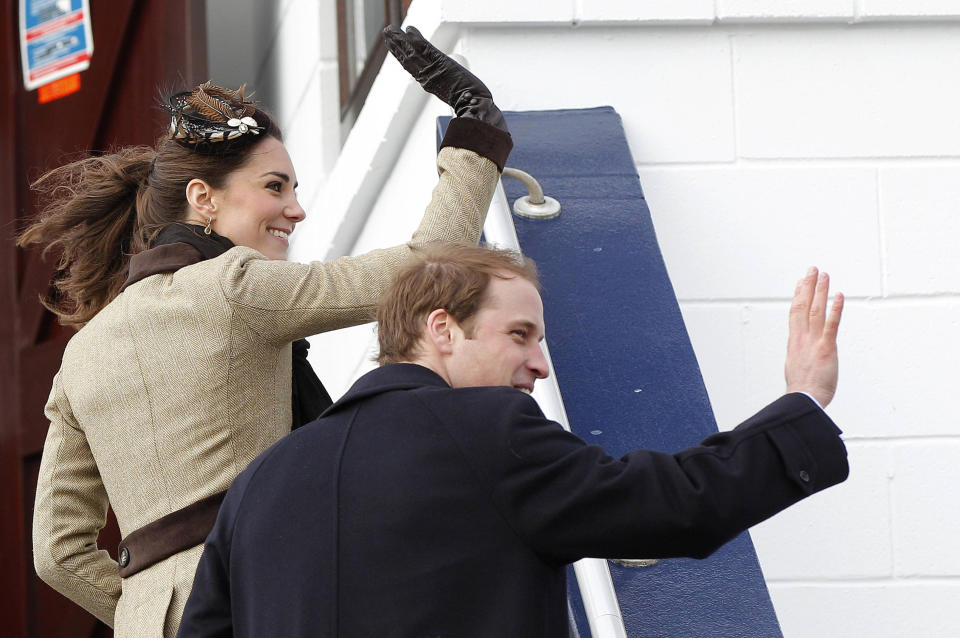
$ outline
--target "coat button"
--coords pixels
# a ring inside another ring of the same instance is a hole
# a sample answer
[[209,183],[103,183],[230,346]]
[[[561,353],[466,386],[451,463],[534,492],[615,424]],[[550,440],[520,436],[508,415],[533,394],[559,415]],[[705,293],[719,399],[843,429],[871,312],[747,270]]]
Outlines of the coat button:
[[802,481],[806,483],[810,481],[810,477],[807,471],[806,470],[802,470],[799,472],[799,476]]
[[125,567],[129,564],[130,560],[130,556],[129,551],[126,547],[121,547],[119,553],[119,564],[121,567]]

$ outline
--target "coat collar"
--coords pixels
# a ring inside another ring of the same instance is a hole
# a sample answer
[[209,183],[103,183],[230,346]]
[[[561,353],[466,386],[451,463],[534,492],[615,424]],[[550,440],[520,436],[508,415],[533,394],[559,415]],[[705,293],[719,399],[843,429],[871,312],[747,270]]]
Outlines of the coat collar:
[[446,381],[436,373],[428,368],[417,364],[407,363],[396,363],[379,367],[366,374],[356,381],[353,385],[342,397],[323,413],[321,417],[326,416],[348,405],[371,396],[392,391],[412,389],[427,386],[446,388],[450,387]]
[[173,272],[183,267],[219,256],[234,246],[230,240],[212,231],[208,236],[200,225],[184,223],[175,223],[167,226],[160,232],[154,241],[154,246],[131,257],[128,267],[128,275],[119,292],[139,281],[155,274]]
[[161,245],[131,256],[128,268],[128,275],[121,288],[120,293],[130,285],[155,274],[173,272],[185,266],[200,262],[203,258],[199,251],[189,244],[179,242]]

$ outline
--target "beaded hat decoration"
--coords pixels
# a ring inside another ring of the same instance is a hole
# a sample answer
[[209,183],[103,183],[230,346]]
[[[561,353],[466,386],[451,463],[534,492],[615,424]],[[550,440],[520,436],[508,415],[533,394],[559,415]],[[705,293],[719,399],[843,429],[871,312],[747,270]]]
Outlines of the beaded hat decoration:
[[193,90],[175,94],[170,97],[166,106],[171,115],[169,134],[171,138],[183,144],[194,145],[205,142],[214,143],[234,139],[246,134],[257,135],[264,130],[252,116],[256,113],[253,101],[244,97],[245,85],[234,91],[206,82]]

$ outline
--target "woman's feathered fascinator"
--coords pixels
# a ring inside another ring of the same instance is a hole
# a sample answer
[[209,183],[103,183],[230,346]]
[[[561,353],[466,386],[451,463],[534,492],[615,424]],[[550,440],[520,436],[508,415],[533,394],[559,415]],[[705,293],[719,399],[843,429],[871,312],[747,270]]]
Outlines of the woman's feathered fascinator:
[[207,82],[191,90],[172,95],[165,106],[171,115],[169,134],[171,138],[183,144],[192,146],[203,142],[214,143],[234,139],[246,134],[257,135],[264,130],[252,116],[256,113],[255,102],[245,97],[245,85],[236,90],[230,90]]

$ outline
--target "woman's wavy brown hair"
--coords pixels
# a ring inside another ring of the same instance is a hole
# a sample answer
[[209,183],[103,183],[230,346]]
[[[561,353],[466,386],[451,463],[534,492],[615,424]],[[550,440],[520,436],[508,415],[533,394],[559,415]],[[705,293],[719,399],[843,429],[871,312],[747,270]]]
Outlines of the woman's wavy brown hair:
[[202,179],[215,188],[221,188],[229,175],[248,161],[259,142],[268,137],[282,141],[282,134],[270,116],[243,99],[243,88],[233,91],[207,84],[193,89],[189,100],[212,93],[238,97],[238,108],[252,109],[257,122],[264,130],[258,135],[247,134],[224,142],[184,144],[164,134],[154,146],[123,147],[104,154],[87,156],[47,172],[30,186],[40,194],[39,215],[18,235],[17,244],[22,247],[36,243],[44,244],[43,256],[58,250],[59,258],[50,294],[41,297],[41,303],[58,316],[61,323],[80,327],[92,318],[117,295],[125,279],[130,256],[150,247],[157,235],[165,226],[185,219],[187,213],[186,186],[194,178]]

